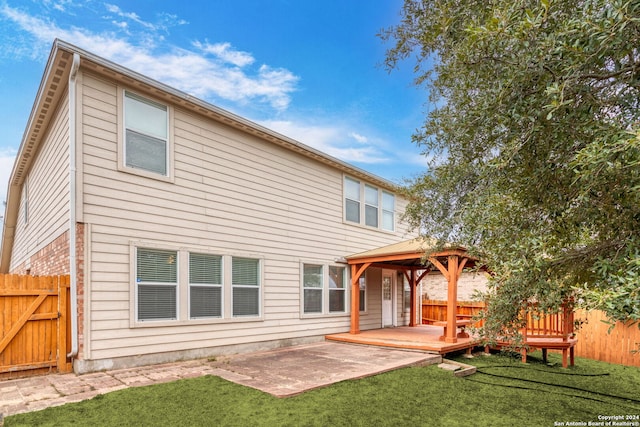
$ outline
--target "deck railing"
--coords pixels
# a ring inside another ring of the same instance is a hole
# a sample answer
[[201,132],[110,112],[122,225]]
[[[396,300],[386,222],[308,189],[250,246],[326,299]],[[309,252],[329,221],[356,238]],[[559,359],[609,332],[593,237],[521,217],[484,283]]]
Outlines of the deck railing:
[[[528,316],[527,330],[522,332],[531,337],[543,338],[544,336],[561,337],[563,341],[567,341],[575,334],[578,342],[575,348],[575,356],[630,366],[640,366],[640,352],[634,350],[640,349],[640,328],[636,325],[627,325],[621,322],[616,323],[615,327],[610,331],[610,324],[606,323],[606,315],[600,311],[585,312],[579,310],[577,315],[565,308],[562,313],[541,316],[538,312],[536,316],[533,309]],[[422,303],[422,313],[423,323],[431,323],[446,320],[447,306],[447,301],[424,299]],[[458,313],[469,315],[474,315],[484,308],[484,302],[459,301],[457,308]],[[579,330],[574,329],[574,319],[580,319],[584,322]]]
[[545,314],[540,312],[537,304],[531,303],[524,315],[526,316],[526,326],[520,331],[524,338],[562,338],[563,342],[574,336],[574,313],[570,304],[563,304],[561,311],[554,313]]
[[[422,324],[431,324],[437,321],[447,321],[447,301],[439,300],[428,300],[426,299],[422,301]],[[456,311],[458,316],[461,317],[471,319],[476,316],[485,308],[485,304],[483,302],[473,301],[458,301]],[[475,327],[479,327],[483,325],[483,321],[481,320],[471,324]]]

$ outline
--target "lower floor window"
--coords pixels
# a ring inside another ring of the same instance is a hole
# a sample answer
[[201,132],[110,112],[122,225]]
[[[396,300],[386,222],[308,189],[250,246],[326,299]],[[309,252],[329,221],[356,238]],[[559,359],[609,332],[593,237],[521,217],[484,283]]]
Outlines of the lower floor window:
[[177,319],[177,252],[138,248],[136,255],[136,281],[137,303],[137,318],[142,321],[153,320],[172,320]]
[[404,295],[403,302],[404,310],[407,311],[411,310],[411,290],[409,282],[406,279],[403,273],[399,273],[398,276],[398,282],[402,284],[403,284],[403,297]]
[[260,312],[260,284],[259,263],[258,259],[232,257],[232,261],[233,317],[244,316],[259,316]]
[[218,318],[223,316],[223,299],[222,286],[223,282],[222,271],[222,256],[206,254],[189,253],[189,304],[190,318]]
[[177,310],[176,285],[160,285],[138,284],[138,320],[172,320],[177,319]]
[[345,273],[346,269],[343,267],[329,266],[329,300],[330,298],[329,309],[330,312],[345,312]]
[[362,312],[366,311],[366,280],[365,273],[363,273],[361,277],[359,279],[359,311]]
[[302,308],[304,314],[342,313],[346,311],[346,284],[347,280],[346,275],[346,268],[339,266],[312,264],[302,264],[302,293],[303,297]]
[[322,313],[323,303],[322,305],[323,295],[323,265],[313,265],[305,264],[303,267],[303,283],[304,313]]
[[[134,248],[135,253],[134,280],[136,321],[142,322],[237,317],[257,317],[261,315],[261,259],[198,253],[184,250],[166,250],[143,248]],[[180,270],[186,270],[182,275]],[[181,312],[180,307],[185,307]]]

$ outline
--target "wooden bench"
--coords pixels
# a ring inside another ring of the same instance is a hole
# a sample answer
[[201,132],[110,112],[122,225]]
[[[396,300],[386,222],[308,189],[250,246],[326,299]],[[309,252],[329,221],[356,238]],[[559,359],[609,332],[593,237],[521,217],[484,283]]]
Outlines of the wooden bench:
[[[460,327],[460,332],[457,333],[456,338],[469,338],[468,334],[464,329],[471,324],[471,320],[456,320],[456,329]],[[440,326],[444,328],[444,332],[442,336],[439,337],[439,340],[444,341],[447,334],[448,322],[444,321],[437,321],[433,322],[433,326]]]
[[438,319],[432,318],[422,317],[422,324],[432,325],[435,322],[441,321]]
[[522,360],[526,364],[527,350],[538,348],[542,350],[543,362],[547,363],[547,353],[548,349],[557,350],[562,350],[562,364],[565,369],[570,365],[574,367],[574,348],[577,343],[574,333],[574,314],[572,308],[572,304],[564,303],[562,309],[558,313],[546,314],[537,313],[537,306],[531,303],[525,315],[526,317],[526,325],[520,332],[524,339],[524,345],[521,350]]
[[521,351],[522,362],[526,364],[527,353],[527,349],[534,349],[539,348],[542,350],[543,362],[547,364],[547,353],[548,349],[557,350],[562,350],[562,364],[563,368],[567,368],[569,365],[573,367],[575,362],[574,360],[575,346],[577,343],[577,339],[573,338],[552,337],[526,336],[524,341],[526,345]]

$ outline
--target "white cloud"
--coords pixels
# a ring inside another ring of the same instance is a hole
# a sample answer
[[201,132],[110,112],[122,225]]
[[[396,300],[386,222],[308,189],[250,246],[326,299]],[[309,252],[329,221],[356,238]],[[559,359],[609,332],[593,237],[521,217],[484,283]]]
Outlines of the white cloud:
[[203,42],[196,41],[192,44],[197,48],[206,53],[212,54],[224,61],[230,63],[239,67],[243,67],[252,64],[255,60],[252,55],[246,52],[233,50],[230,43],[219,43],[211,44],[207,41]]
[[[163,38],[152,32],[159,27],[144,21],[136,13],[128,13],[113,5],[108,5],[110,12],[143,25],[149,32],[135,35],[135,43],[113,32],[95,33],[88,29],[76,27],[62,28],[49,20],[33,16],[5,4],[0,7],[0,15],[12,21],[22,30],[37,40],[39,49],[30,49],[31,54],[46,57],[51,42],[57,37],[143,74],[203,99],[219,98],[244,104],[259,102],[266,104],[279,111],[287,109],[291,101],[291,93],[295,91],[299,78],[288,70],[261,65],[258,69],[244,69],[255,61],[250,54],[233,49],[229,43],[214,44],[194,42],[194,46],[216,56],[212,58],[197,52],[172,46],[157,47],[157,41]],[[164,14],[163,19],[181,23],[185,23],[173,15]],[[117,30],[127,30],[126,22],[113,22]],[[14,54],[21,50],[12,46]]]
[[370,164],[388,163],[390,158],[380,147],[373,144],[364,145],[359,141],[357,146],[350,145],[354,134],[337,125],[329,125],[325,126],[288,121],[281,121],[276,120],[262,122],[263,125],[314,148],[346,162],[352,162]]
[[368,142],[368,138],[367,137],[354,132],[352,132],[348,135],[352,138],[361,143],[365,143]]
[[111,4],[105,3],[105,7],[109,13],[113,13],[122,18],[128,19],[133,21],[151,30],[157,30],[158,28],[157,26],[151,23],[142,20],[136,13],[132,12],[124,12],[119,6]]
[[67,11],[68,7],[69,6],[73,6],[73,1],[71,0],[59,0],[55,1],[49,0],[44,0],[43,3],[45,6],[50,7],[56,10],[63,12]]

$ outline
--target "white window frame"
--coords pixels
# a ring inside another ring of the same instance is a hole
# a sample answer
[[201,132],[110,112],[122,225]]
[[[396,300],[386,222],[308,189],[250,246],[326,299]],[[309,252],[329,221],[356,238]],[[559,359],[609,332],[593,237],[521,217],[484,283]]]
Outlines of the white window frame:
[[[347,268],[342,265],[329,265],[327,271],[328,269],[328,295],[329,303],[327,308],[330,314],[345,313],[347,312],[347,296],[348,283]],[[332,269],[342,269],[342,288],[331,288],[331,279]],[[332,310],[331,305],[332,293],[335,294],[336,292],[342,294],[342,300],[343,310]]]
[[[206,319],[221,319],[225,317],[225,295],[224,276],[225,278],[224,258],[222,255],[202,253],[195,251],[189,251],[188,256],[189,269],[188,276],[188,294],[189,302],[188,306],[189,314],[189,319],[195,320]],[[192,289],[195,287],[199,287],[216,289],[220,289],[220,316],[194,316],[192,309],[192,300],[193,294]],[[191,267],[192,255],[197,256],[202,256],[210,258],[219,258],[220,262],[220,283],[193,283],[191,279]]]
[[[135,279],[135,302],[135,321],[140,323],[159,322],[176,322],[180,317],[180,294],[179,290],[180,286],[180,270],[179,255],[178,251],[169,249],[163,249],[141,246],[135,248],[135,261],[133,270]],[[174,261],[176,264],[176,282],[149,282],[141,281],[138,277],[138,253],[142,250],[153,251],[158,252],[175,253]],[[140,301],[140,286],[160,286],[173,287],[175,294],[175,317],[167,317],[148,319],[140,319],[139,307]]]
[[[329,263],[318,261],[306,260],[300,262],[300,314],[301,318],[323,317],[332,316],[341,316],[348,315],[350,310],[350,287],[349,268],[342,264]],[[339,311],[331,311],[331,295],[337,291],[337,288],[331,288],[330,270],[334,268],[342,269],[343,279],[343,289],[337,292],[342,292],[343,304],[343,310]],[[322,288],[305,286],[304,272],[305,266],[321,267],[322,275]],[[305,290],[321,290],[321,312],[305,312]]]
[[[387,232],[395,232],[396,228],[396,216],[395,212],[396,204],[396,195],[391,192],[349,176],[344,174],[343,185],[343,220],[345,224],[355,225]],[[347,204],[358,203],[358,222],[348,219],[347,214]],[[352,184],[358,184],[359,188],[358,200],[348,196],[347,188],[348,182]],[[376,226],[367,224],[367,210],[376,209]],[[377,192],[377,197],[375,201],[367,199],[367,195],[371,194],[371,190]],[[385,227],[385,216],[390,216],[392,221],[391,227]],[[394,207],[386,206],[384,202],[390,198]]]
[[[240,253],[214,249],[209,247],[172,245],[165,242],[148,240],[130,240],[129,245],[129,274],[130,278],[129,299],[129,326],[133,328],[168,327],[196,325],[230,324],[260,322],[264,321],[264,267],[265,259],[263,255],[254,253]],[[177,254],[177,285],[171,282],[171,286],[176,286],[176,319],[139,320],[138,311],[138,303],[139,297],[137,280],[137,253],[139,249],[155,251],[172,252]],[[205,255],[220,256],[222,263],[222,304],[220,317],[191,317],[190,292],[189,258],[191,253]],[[233,258],[242,258],[256,260],[258,264],[258,279],[259,283],[258,296],[258,315],[233,316],[233,287],[232,262]]]
[[[380,228],[380,220],[381,218],[379,206],[380,204],[380,192],[378,188],[368,184],[364,184],[364,194],[365,198],[364,209],[364,225],[368,227]],[[367,214],[370,209],[375,210],[375,225],[369,224],[368,221],[369,216]],[[373,192],[373,200],[368,196]]]
[[[362,185],[360,181],[350,177],[345,176],[343,181],[344,195],[343,199],[344,207],[344,220],[349,223],[358,224],[362,223]],[[347,206],[349,202],[358,206],[357,210],[358,216],[358,220],[354,221],[348,218],[347,213]],[[357,199],[351,196],[347,190],[348,182],[353,185],[357,185],[358,189],[357,194]]]
[[[387,231],[391,231],[391,232],[395,231],[395,205],[396,197],[393,193],[386,191],[382,190],[380,198],[380,208],[381,212],[380,219],[380,228]],[[385,208],[385,196],[391,197],[393,205],[390,210]],[[391,215],[392,222],[391,224],[391,228],[386,228],[384,218],[385,220],[385,214]]]
[[[173,108],[169,105],[154,98],[126,88],[119,88],[118,92],[118,170],[124,172],[149,178],[174,183],[174,158],[173,154],[174,150],[173,141]],[[127,149],[126,131],[127,133],[126,121],[125,100],[128,94],[132,95],[132,98],[139,98],[142,102],[146,101],[151,104],[166,108],[166,115],[167,125],[165,147],[166,172],[165,174],[145,169],[128,166],[126,161]]]
[[[302,313],[305,315],[319,315],[324,313],[324,287],[325,265],[318,263],[302,263],[302,274],[301,278],[302,288]],[[314,286],[307,286],[307,283],[305,279],[305,271],[306,267],[320,267],[320,287]],[[320,311],[306,311],[307,304],[306,303],[306,291],[315,291],[320,293]]]
[[359,313],[363,313],[367,311],[367,303],[366,298],[367,294],[366,275],[366,271],[362,273],[359,279]]
[[[247,256],[232,256],[231,259],[232,266],[231,267],[231,277],[230,281],[231,297],[231,317],[235,319],[240,318],[260,318],[262,315],[263,296],[262,295],[262,264],[261,259]],[[235,294],[234,289],[257,289],[258,301],[258,312],[255,314],[235,314],[233,309]],[[257,262],[257,285],[251,285],[235,284],[233,274],[233,259],[243,259],[255,261]]]

